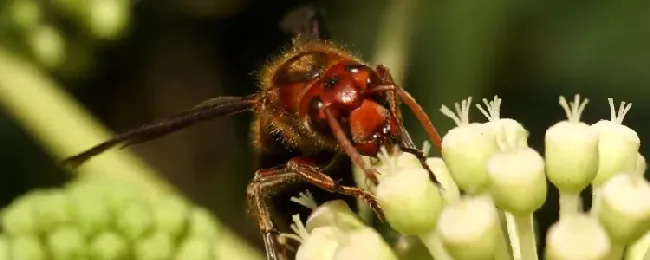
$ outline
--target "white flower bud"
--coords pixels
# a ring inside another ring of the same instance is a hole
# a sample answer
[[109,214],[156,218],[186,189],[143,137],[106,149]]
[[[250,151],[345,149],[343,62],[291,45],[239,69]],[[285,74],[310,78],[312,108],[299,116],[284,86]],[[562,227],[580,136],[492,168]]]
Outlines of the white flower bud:
[[484,98],[483,101],[486,107],[485,109],[479,104],[476,105],[483,115],[490,121],[485,124],[491,127],[498,136],[505,135],[509,135],[515,140],[517,140],[516,147],[522,148],[528,146],[527,143],[528,132],[520,123],[513,119],[500,117],[500,111],[501,99],[495,96],[493,101],[488,102],[488,100]]
[[343,235],[343,233],[335,227],[328,226],[324,227],[319,227],[312,230],[311,234],[304,239],[298,249],[296,255],[296,260],[329,260],[334,259],[334,256],[339,245],[339,241]]
[[603,184],[600,195],[600,205],[597,214],[600,221],[609,234],[612,241],[618,244],[625,244],[635,241],[646,232],[650,227],[650,183],[639,179],[631,173],[622,173],[616,175]]
[[540,208],[544,204],[546,197],[546,177],[544,169],[544,159],[534,150],[530,148],[513,148],[499,152],[490,158],[488,169],[490,184],[490,192],[497,206],[502,209],[517,214],[529,214]]
[[471,98],[466,99],[468,100],[463,100],[462,105],[456,104],[457,116],[445,106],[442,107],[441,112],[456,121],[457,127],[449,131],[442,139],[442,156],[454,180],[459,188],[471,194],[476,194],[481,192],[486,188],[487,182],[487,164],[489,159],[498,149],[494,130],[489,125],[474,123],[469,124],[469,110]]
[[313,211],[306,221],[306,228],[308,232],[312,232],[316,228],[328,226],[334,226],[344,231],[356,229],[364,227],[364,224],[343,200],[336,200],[332,201],[329,201],[322,204]]
[[595,176],[597,172],[598,162],[598,133],[592,128],[586,124],[580,122],[580,116],[588,102],[586,99],[583,103],[579,103],[579,97],[577,94],[573,103],[569,106],[564,98],[560,96],[560,103],[565,110],[568,119],[554,125],[547,130],[545,139],[546,149],[545,155],[546,163],[546,172],[549,180],[562,192],[566,193],[577,194],[588,186]]
[[296,252],[296,260],[329,260],[333,259],[339,244],[340,237],[344,236],[342,232],[335,227],[319,227],[314,229],[302,242],[298,248],[298,252]]
[[610,240],[604,228],[595,219],[583,214],[574,214],[561,219],[552,226],[547,233],[546,260],[605,260],[610,251]]
[[645,172],[647,168],[647,164],[645,160],[645,157],[638,153],[637,156],[636,172],[638,176],[640,176],[642,179],[644,176]]
[[398,258],[391,248],[375,230],[371,228],[363,228],[352,231],[345,239],[339,241],[339,247],[334,257],[329,259],[339,260],[362,259],[389,260],[397,260]]
[[603,183],[609,178],[614,175],[621,172],[631,172],[635,170],[637,163],[637,155],[640,144],[640,140],[635,131],[622,124],[624,117],[631,107],[631,104],[627,104],[627,107],[623,101],[616,115],[613,101],[610,97],[608,100],[611,108],[611,120],[602,120],[592,126],[599,134],[599,156],[603,159],[599,161],[598,168],[598,172],[593,182],[596,186]]
[[429,167],[433,172],[438,182],[440,182],[441,190],[442,195],[446,202],[450,203],[454,203],[460,199],[460,192],[449,172],[448,168],[442,158],[438,157],[431,157],[427,158],[426,162]]
[[386,217],[392,228],[404,234],[422,234],[427,233],[434,229],[437,218],[441,211],[444,203],[439,191],[433,182],[430,181],[428,170],[421,169],[405,169],[390,175],[382,177],[378,185],[376,194],[379,204],[382,208]]
[[500,228],[500,223],[496,208],[489,196],[481,196],[477,197],[464,197],[457,203],[444,208],[437,225],[437,231],[441,238],[443,244],[447,251],[454,259],[459,260],[494,259],[496,249],[499,244]]

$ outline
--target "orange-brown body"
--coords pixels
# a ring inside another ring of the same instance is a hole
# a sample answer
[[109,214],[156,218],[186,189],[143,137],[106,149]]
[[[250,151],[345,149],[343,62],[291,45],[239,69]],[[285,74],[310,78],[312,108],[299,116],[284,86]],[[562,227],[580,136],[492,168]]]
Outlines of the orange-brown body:
[[[398,116],[391,114],[388,99],[393,96],[384,92],[368,94],[372,87],[381,84],[381,80],[373,70],[352,54],[326,41],[296,39],[292,48],[270,63],[259,74],[259,80],[262,90],[257,103],[256,114],[252,128],[254,143],[260,153],[277,153],[278,145],[285,146],[288,150],[298,152],[303,156],[315,155],[323,151],[335,152],[340,150],[339,144],[331,132],[323,111],[325,106],[329,107],[335,117],[342,121],[353,144],[361,154],[372,156],[377,154],[381,140],[377,134],[385,134],[397,143],[400,133]],[[321,109],[314,108],[314,97],[321,101]]]

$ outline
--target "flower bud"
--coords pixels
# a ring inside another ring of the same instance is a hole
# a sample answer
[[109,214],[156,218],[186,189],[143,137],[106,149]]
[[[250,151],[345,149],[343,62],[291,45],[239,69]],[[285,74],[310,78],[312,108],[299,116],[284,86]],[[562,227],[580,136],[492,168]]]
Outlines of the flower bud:
[[5,260],[9,259],[9,242],[5,234],[0,233],[0,260]]
[[499,218],[495,207],[489,196],[480,196],[478,197],[464,197],[458,202],[444,208],[437,225],[437,231],[441,238],[443,244],[449,254],[456,260],[494,259],[496,249],[499,243],[500,229]]
[[173,241],[171,236],[165,233],[159,232],[155,232],[150,234],[143,239],[137,242],[135,248],[135,254],[137,259],[142,260],[167,259],[171,258],[174,249],[173,245]]
[[460,199],[460,193],[459,189],[456,185],[445,163],[442,158],[438,157],[431,157],[426,160],[427,164],[434,174],[437,180],[440,184],[441,189],[440,191],[446,203],[454,203]]
[[102,232],[96,235],[90,242],[88,250],[89,250],[89,255],[91,259],[104,260],[111,260],[124,259],[128,257],[130,252],[129,245],[122,237],[114,232],[106,231],[107,232]]
[[328,258],[331,259],[339,260],[358,259],[394,260],[397,260],[397,257],[391,248],[375,230],[371,228],[362,228],[350,232],[347,237],[339,241],[339,246],[336,251],[334,258]]
[[34,54],[38,60],[48,68],[55,68],[61,65],[65,62],[66,55],[65,44],[66,44],[65,40],[58,29],[50,25],[39,25],[31,32],[30,41],[30,45]]
[[552,225],[547,234],[546,255],[546,259],[551,260],[574,260],[578,259],[585,260],[604,260],[610,251],[610,240],[604,228],[595,219],[583,214],[574,214],[561,219]]
[[382,208],[386,217],[392,228],[403,234],[424,234],[429,232],[435,228],[437,218],[441,211],[444,203],[439,191],[433,182],[430,181],[428,171],[424,169],[414,169],[405,169],[390,175],[382,177],[378,185],[376,195],[379,204]]
[[598,142],[600,160],[599,161],[597,175],[593,181],[595,185],[599,185],[605,182],[609,178],[618,173],[623,172],[632,172],[636,169],[638,151],[640,144],[640,140],[635,131],[622,124],[624,117],[631,107],[629,103],[626,107],[624,101],[621,105],[617,115],[615,109],[612,98],[608,99],[611,110],[611,120],[602,120],[592,126],[599,134],[599,144]]
[[214,247],[207,240],[199,238],[187,238],[183,243],[178,250],[176,254],[176,260],[210,260],[214,259]]
[[579,97],[577,94],[573,103],[569,106],[564,98],[560,96],[560,103],[565,110],[568,119],[551,126],[546,132],[545,142],[546,146],[545,158],[546,160],[546,172],[549,180],[561,191],[565,193],[576,194],[586,188],[596,175],[598,164],[598,133],[592,128],[586,124],[580,122],[580,116],[588,102],[586,99],[583,103],[579,103]]
[[507,118],[500,118],[500,111],[501,99],[495,96],[493,101],[488,102],[488,100],[484,98],[483,101],[486,107],[485,109],[479,104],[476,105],[483,115],[490,121],[485,124],[493,129],[497,136],[507,135],[511,135],[517,142],[515,146],[519,148],[523,148],[528,146],[527,143],[528,132],[520,123],[513,119]]
[[646,181],[640,181],[637,177],[630,173],[624,173],[615,175],[602,185],[600,205],[597,212],[599,220],[607,231],[612,241],[618,244],[626,244],[636,240],[650,229],[650,188],[650,184]]
[[140,238],[154,228],[154,222],[150,207],[144,203],[134,201],[127,206],[124,210],[118,213],[117,220],[117,228],[129,239],[134,241]]
[[38,237],[34,235],[20,235],[18,236],[12,236],[10,244],[10,255],[9,259],[21,259],[40,260],[44,260],[48,259],[46,251],[41,244]]
[[360,220],[343,200],[336,200],[330,201],[324,203],[319,206],[311,213],[306,222],[306,228],[308,232],[312,232],[316,228],[328,226],[334,226],[344,231],[347,231],[364,227],[364,223]]
[[329,260],[334,259],[334,256],[339,245],[339,240],[343,233],[335,227],[329,226],[319,227],[312,230],[311,234],[308,235],[300,245],[296,254],[296,260]]
[[494,131],[489,125],[474,123],[469,123],[469,110],[471,98],[467,100],[463,100],[462,105],[457,107],[457,116],[445,106],[440,110],[447,116],[455,120],[457,127],[449,131],[442,139],[442,156],[455,182],[460,189],[471,194],[476,194],[481,192],[487,187],[487,164],[489,159],[498,149]]
[[41,230],[39,220],[35,214],[33,206],[34,196],[30,194],[28,195],[24,195],[20,197],[9,207],[2,210],[2,225],[1,225],[6,233],[12,236],[30,234],[35,234]]
[[129,5],[130,1],[124,0],[95,0],[88,2],[90,3],[87,10],[85,10],[91,32],[99,39],[114,39],[122,35],[128,27],[130,20],[130,14]]
[[79,230],[70,226],[62,226],[48,234],[46,241],[52,260],[83,259],[87,257],[85,237]]
[[488,168],[490,183],[490,192],[497,206],[502,209],[517,214],[529,214],[540,208],[544,204],[546,197],[546,177],[544,169],[544,159],[534,150],[530,148],[513,148],[510,150],[505,150],[497,153],[491,157]]
[[186,224],[185,220],[188,218],[190,208],[184,201],[176,197],[170,196],[167,198],[161,199],[161,201],[155,204],[153,211],[155,225],[158,230],[165,232],[173,236],[180,236]]
[[11,14],[13,22],[20,30],[29,31],[37,27],[42,18],[41,16],[43,11],[42,7],[39,4],[36,0],[22,0],[18,1],[14,1],[8,2],[9,6],[9,13]]

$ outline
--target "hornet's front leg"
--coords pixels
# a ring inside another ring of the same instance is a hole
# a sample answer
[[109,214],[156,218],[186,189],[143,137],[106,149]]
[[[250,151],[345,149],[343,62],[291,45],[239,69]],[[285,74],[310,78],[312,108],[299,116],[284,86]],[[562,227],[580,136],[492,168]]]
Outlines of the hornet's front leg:
[[288,259],[286,253],[286,245],[282,243],[279,239],[280,232],[276,229],[271,219],[271,212],[270,197],[271,197],[290,185],[305,182],[310,183],[322,189],[332,192],[345,195],[354,196],[363,199],[374,211],[380,220],[385,221],[383,213],[374,195],[362,189],[348,186],[340,185],[330,177],[324,173],[323,169],[319,167],[316,159],[297,157],[292,159],[287,163],[285,168],[258,170],[253,180],[248,186],[247,192],[248,204],[250,210],[256,218],[263,238],[268,260],[283,260]]

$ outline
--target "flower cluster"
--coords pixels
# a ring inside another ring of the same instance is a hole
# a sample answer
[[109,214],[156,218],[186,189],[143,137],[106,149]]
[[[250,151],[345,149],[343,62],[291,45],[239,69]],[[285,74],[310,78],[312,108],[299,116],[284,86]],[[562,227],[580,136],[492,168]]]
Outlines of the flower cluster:
[[194,207],[182,199],[168,195],[158,198],[149,198],[132,187],[124,184],[94,181],[76,181],[61,189],[36,190],[19,198],[1,212],[0,259],[24,260],[55,259],[95,259],[99,260],[126,259],[142,260],[149,259],[185,259],[189,260],[214,259],[217,232],[214,220],[207,210]]
[[32,58],[40,65],[57,72],[78,73],[87,67],[92,60],[91,53],[96,46],[93,40],[111,40],[119,38],[125,33],[130,21],[130,7],[132,1],[124,0],[55,0],[51,1],[31,0],[0,1],[0,35],[9,36],[2,42],[5,46]]
[[[382,151],[379,162],[373,165],[380,175],[377,187],[368,184],[359,177],[357,183],[375,194],[390,226],[403,237],[392,247],[377,232],[362,221],[364,213],[355,214],[341,201],[332,201],[316,207],[304,193],[297,201],[314,209],[305,227],[297,218],[294,222],[295,239],[302,242],[296,259],[350,259],[351,255],[363,259],[396,259],[404,253],[403,241],[417,241],[428,249],[416,259],[498,259],[539,260],[533,213],[544,205],[547,198],[547,181],[560,190],[559,220],[549,228],[546,238],[545,259],[562,260],[589,259],[643,259],[650,245],[650,183],[644,179],[645,159],[638,153],[640,142],[636,132],[621,123],[632,105],[621,103],[618,111],[610,98],[611,118],[590,125],[579,120],[588,102],[576,95],[572,103],[560,96],[560,104],[566,114],[566,119],[548,128],[545,134],[545,151],[543,155],[527,145],[528,131],[516,120],[499,117],[501,100],[497,97],[477,107],[487,119],[487,123],[473,123],[469,121],[471,98],[455,105],[455,113],[443,105],[441,111],[456,122],[456,126],[444,136],[441,157],[430,157],[426,162],[440,184],[429,181],[429,173],[413,155],[398,151]],[[593,187],[594,206],[589,210],[583,208],[578,194],[589,186]],[[414,259],[411,253],[402,259]]]

